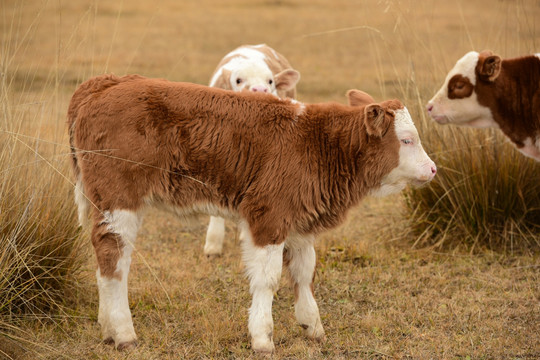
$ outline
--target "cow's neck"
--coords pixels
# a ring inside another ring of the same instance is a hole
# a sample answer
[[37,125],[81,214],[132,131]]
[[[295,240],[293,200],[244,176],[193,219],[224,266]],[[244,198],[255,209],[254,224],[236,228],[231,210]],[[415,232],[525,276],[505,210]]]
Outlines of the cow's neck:
[[[306,109],[306,116],[299,119],[300,136],[295,147],[300,157],[304,171],[297,172],[302,178],[296,179],[305,187],[309,187],[309,202],[305,206],[314,210],[309,216],[300,222],[300,232],[317,233],[336,226],[344,220],[347,210],[356,204],[363,194],[360,193],[356,176],[357,170],[350,160],[350,156],[347,150],[347,145],[352,143],[352,139],[347,139],[345,121],[338,121],[336,110],[325,106],[315,106],[309,105]],[[348,137],[354,137],[353,133],[349,130]]]
[[475,85],[479,103],[490,108],[494,119],[506,136],[520,148],[524,146],[528,138],[536,139],[540,132],[540,76],[538,63],[539,59],[535,57],[503,60],[501,74],[494,82],[490,83],[480,81]]
[[368,193],[368,189],[377,185],[385,175],[384,169],[376,167],[370,168],[364,164],[377,162],[376,157],[379,152],[377,147],[369,143],[363,120],[359,115],[360,112],[325,106],[316,108],[312,113],[308,110],[308,116],[304,118],[306,127],[304,132],[305,150],[302,150],[312,172],[317,173],[319,182],[316,186],[324,187],[336,206],[350,207],[354,205]]

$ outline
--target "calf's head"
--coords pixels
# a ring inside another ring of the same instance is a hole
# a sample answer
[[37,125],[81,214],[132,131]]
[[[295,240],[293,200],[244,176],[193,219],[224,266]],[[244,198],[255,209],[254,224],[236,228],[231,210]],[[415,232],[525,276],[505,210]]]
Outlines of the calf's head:
[[451,123],[455,124],[480,128],[489,127],[497,127],[489,108],[479,103],[476,90],[478,86],[488,85],[493,83],[499,75],[501,70],[501,57],[494,55],[489,51],[478,53],[473,51],[468,53],[459,60],[454,67],[448,74],[442,87],[428,103],[426,108],[431,118],[440,124],[446,124]]
[[435,163],[431,160],[422,147],[418,132],[406,107],[399,100],[390,100],[379,103],[375,103],[372,97],[365,93],[358,90],[349,90],[348,95],[350,106],[364,106],[364,120],[368,136],[377,138],[392,137],[389,141],[394,144],[399,142],[399,160],[397,165],[383,178],[379,187],[371,191],[371,195],[382,196],[401,191],[408,183],[418,186],[425,184],[433,179],[437,170]]
[[247,59],[243,57],[235,57],[222,69],[221,78],[217,80],[223,85],[217,85],[215,86],[235,91],[248,91],[268,93],[278,97],[278,91],[287,91],[293,89],[296,85],[300,78],[299,72],[292,69],[286,69],[276,74],[273,73],[263,60]]

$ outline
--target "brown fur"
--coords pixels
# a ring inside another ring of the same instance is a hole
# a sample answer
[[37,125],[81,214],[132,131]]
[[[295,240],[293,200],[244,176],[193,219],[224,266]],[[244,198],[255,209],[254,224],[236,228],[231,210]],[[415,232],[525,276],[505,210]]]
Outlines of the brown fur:
[[[290,232],[315,234],[340,224],[349,209],[371,190],[379,186],[382,178],[398,165],[400,145],[393,126],[391,109],[403,107],[397,100],[381,103],[384,119],[370,117],[363,107],[353,107],[334,103],[306,104],[302,113],[302,105],[259,94],[230,92],[198,85],[132,76],[120,77],[106,75],[93,78],[82,84],[74,94],[68,111],[71,146],[75,149],[74,164],[75,172],[81,174],[86,195],[99,211],[94,211],[94,232],[99,233],[100,212],[118,209],[137,210],[147,202],[162,203],[181,208],[210,203],[237,213],[248,222],[256,246],[282,243]],[[120,247],[113,238],[100,235],[92,236],[97,252],[110,252]],[[110,264],[104,262],[102,271],[110,275]],[[113,263],[118,254],[109,257]]]
[[449,80],[448,85],[448,99],[460,99],[468,97],[472,94],[474,87],[470,80],[466,77],[460,74],[456,74]]
[[479,103],[490,108],[495,120],[503,132],[520,148],[524,146],[524,140],[531,137],[535,139],[540,134],[540,59],[535,56],[527,56],[519,58],[501,60],[499,57],[488,52],[483,51],[480,56],[476,69],[477,81],[475,88]]
[[99,221],[94,224],[91,236],[93,246],[95,250],[101,276],[114,277],[120,280],[122,275],[118,269],[117,271],[117,264],[119,259],[123,253],[124,244],[119,235],[110,232],[106,225]]

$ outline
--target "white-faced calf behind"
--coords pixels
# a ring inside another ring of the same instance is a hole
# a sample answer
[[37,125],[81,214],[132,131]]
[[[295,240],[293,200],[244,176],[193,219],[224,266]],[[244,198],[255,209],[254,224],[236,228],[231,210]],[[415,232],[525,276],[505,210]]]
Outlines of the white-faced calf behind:
[[68,121],[76,184],[76,199],[82,220],[87,210],[92,210],[92,239],[98,263],[99,320],[105,340],[120,349],[135,347],[136,337],[129,308],[127,283],[132,251],[144,208],[151,205],[164,207],[177,213],[204,212],[235,217],[239,222],[242,232],[243,259],[249,280],[252,297],[248,326],[253,350],[261,352],[272,352],[274,348],[272,337],[273,325],[271,307],[283,265],[288,267],[295,290],[295,316],[308,337],[321,341],[325,336],[312,288],[315,263],[314,239],[316,234],[340,224],[348,210],[368,194],[383,195],[401,190],[408,183],[426,183],[435,176],[436,168],[422,148],[416,129],[405,107],[396,99],[375,104],[370,97],[358,91],[348,92],[350,107],[336,103],[306,104],[250,92],[238,93],[191,84],[144,78],[136,75],[121,77],[103,75],[89,80],[81,85],[72,97],[68,112]]
[[[259,45],[243,45],[227,54],[220,62],[213,74],[209,86],[236,91],[249,91],[267,93],[282,98],[296,98],[296,86],[300,77],[299,72],[293,69],[285,57],[270,47],[264,44]],[[211,216],[207,231],[204,252],[207,256],[218,255],[222,253],[225,234],[225,220],[221,217]]]
[[503,59],[489,51],[478,53],[473,51],[468,53],[460,59],[448,74],[442,87],[427,104],[427,111],[434,120],[441,124],[452,124],[482,128],[487,127],[494,127],[498,128],[512,141],[520,152],[540,162],[540,57],[534,55],[511,59]]
[[299,72],[293,69],[288,61],[284,56],[265,44],[257,45],[245,45],[241,46],[227,54],[219,63],[212,76],[209,86],[236,91],[242,91],[265,92],[281,98],[296,98],[296,85],[300,78]]

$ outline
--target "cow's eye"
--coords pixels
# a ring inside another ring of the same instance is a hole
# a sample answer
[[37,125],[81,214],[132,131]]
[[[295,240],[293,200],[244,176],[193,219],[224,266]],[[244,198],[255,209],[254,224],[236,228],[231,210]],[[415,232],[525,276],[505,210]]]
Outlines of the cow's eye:
[[236,81],[237,84],[240,84],[244,81],[240,78],[237,78]]
[[269,79],[268,82],[271,86],[273,84],[273,80],[271,79]]
[[460,81],[458,82],[456,82],[454,86],[454,89],[459,90],[463,89],[465,85],[465,83]]
[[413,144],[413,140],[411,139],[401,139],[401,142],[406,145],[410,145]]

